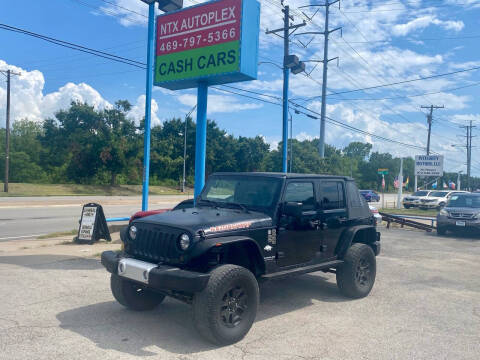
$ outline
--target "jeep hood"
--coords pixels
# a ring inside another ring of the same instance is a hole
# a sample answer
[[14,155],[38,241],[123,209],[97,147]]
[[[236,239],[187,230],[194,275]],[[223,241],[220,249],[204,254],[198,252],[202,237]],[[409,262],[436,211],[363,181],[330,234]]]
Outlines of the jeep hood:
[[198,231],[202,230],[207,234],[236,231],[272,226],[272,218],[265,213],[253,211],[245,212],[239,209],[202,207],[191,208],[171,211],[150,216],[135,220],[133,223],[144,223],[160,225],[184,229],[194,234]]

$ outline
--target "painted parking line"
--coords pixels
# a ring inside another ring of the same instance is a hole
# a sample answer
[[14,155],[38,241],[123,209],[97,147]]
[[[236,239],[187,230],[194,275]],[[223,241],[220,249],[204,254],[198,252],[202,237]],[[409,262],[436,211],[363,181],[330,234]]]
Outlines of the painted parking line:
[[32,235],[16,236],[8,237],[4,237],[0,238],[0,240],[11,240],[16,239],[29,238],[33,238],[45,235],[47,234],[30,234]]

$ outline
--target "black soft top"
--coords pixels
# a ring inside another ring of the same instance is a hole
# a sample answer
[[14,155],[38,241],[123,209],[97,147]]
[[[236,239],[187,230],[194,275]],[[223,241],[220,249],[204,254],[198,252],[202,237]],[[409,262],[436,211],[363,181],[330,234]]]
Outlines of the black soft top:
[[289,179],[292,178],[296,179],[309,178],[313,178],[324,179],[322,178],[331,179],[342,179],[348,181],[353,181],[352,177],[337,175],[313,174],[286,173],[274,172],[217,172],[210,175],[213,176],[253,176],[266,177],[281,178],[285,178]]

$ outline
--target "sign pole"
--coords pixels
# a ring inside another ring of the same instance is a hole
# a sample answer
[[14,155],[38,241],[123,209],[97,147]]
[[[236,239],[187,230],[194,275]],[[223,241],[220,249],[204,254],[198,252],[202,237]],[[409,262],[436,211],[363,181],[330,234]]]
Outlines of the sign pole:
[[207,108],[208,86],[205,82],[199,84],[198,88],[197,103],[196,139],[195,160],[195,174],[194,197],[195,203],[203,188],[205,180],[206,147],[207,116]]
[[283,103],[282,126],[282,172],[287,174],[287,160],[288,152],[287,148],[288,136],[288,110],[289,104],[288,100],[289,86],[289,75],[290,69],[286,67],[286,60],[289,53],[289,30],[290,32],[289,23],[290,20],[289,15],[289,6],[285,6],[284,11],[284,47],[283,78],[283,97],[282,101]]
[[385,181],[384,174],[382,174],[382,209],[386,208],[385,207]]
[[400,158],[400,169],[398,177],[398,187],[397,202],[396,206],[398,210],[399,209],[401,208],[401,204],[403,185],[403,158]]
[[143,177],[142,200],[142,211],[146,211],[148,207],[149,179],[150,155],[150,146],[151,114],[151,101],[152,97],[153,75],[154,47],[155,17],[155,2],[152,2],[149,6],[148,29],[147,58],[146,83],[146,99],[145,110],[144,133],[144,158]]

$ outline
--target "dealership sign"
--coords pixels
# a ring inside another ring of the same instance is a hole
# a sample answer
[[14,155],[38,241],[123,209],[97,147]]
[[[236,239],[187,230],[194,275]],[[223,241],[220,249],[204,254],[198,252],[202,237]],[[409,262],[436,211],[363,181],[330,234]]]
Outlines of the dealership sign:
[[422,176],[443,176],[443,165],[444,159],[443,155],[415,155],[415,175]]
[[260,4],[255,0],[220,0],[209,2],[177,11],[157,16],[156,55],[154,81],[155,85],[173,90],[197,87],[200,82],[212,85],[256,79],[257,75],[259,22],[260,16]]

